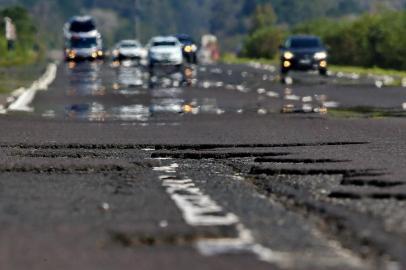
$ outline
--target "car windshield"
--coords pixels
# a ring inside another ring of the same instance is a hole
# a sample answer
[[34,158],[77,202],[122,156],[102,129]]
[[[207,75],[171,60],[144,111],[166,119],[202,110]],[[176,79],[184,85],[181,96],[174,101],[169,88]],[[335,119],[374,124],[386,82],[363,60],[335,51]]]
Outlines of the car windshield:
[[78,38],[76,39],[72,39],[71,42],[71,47],[74,48],[92,48],[97,46],[97,39],[95,38]]
[[183,44],[193,44],[195,43],[191,38],[187,37],[178,37],[178,40]]
[[120,45],[120,48],[136,48],[140,46],[136,43],[124,43]]
[[96,28],[93,22],[94,21],[89,20],[87,21],[82,22],[76,21],[72,22],[69,30],[72,32],[87,32],[94,31]]
[[290,39],[287,43],[287,47],[290,48],[316,48],[321,47],[321,42],[319,39],[315,38],[298,38],[294,39]]
[[153,42],[153,46],[152,44],[153,47],[168,46],[176,46],[176,42],[172,41],[160,41],[158,42]]

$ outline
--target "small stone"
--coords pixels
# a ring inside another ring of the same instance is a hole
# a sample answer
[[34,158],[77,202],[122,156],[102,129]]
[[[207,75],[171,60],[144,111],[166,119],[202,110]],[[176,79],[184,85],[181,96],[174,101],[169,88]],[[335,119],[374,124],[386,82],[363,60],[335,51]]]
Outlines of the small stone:
[[110,205],[108,203],[104,202],[105,203],[102,203],[99,207],[100,210],[106,212],[110,211],[111,209]]
[[159,227],[163,228],[167,228],[169,224],[168,225],[168,221],[164,220],[162,220],[161,222],[160,220]]

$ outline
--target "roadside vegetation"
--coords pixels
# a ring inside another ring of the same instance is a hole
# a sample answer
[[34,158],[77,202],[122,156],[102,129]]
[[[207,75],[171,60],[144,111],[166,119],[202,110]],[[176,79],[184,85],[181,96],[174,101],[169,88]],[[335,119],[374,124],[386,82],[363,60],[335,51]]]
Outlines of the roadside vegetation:
[[[42,57],[41,46],[37,38],[37,30],[32,18],[26,9],[18,6],[11,7],[0,10],[0,67],[6,67],[33,64]],[[7,45],[7,41],[5,37],[5,27],[4,18],[8,17],[12,19],[17,29],[17,39],[15,43],[15,50],[8,50]]]
[[252,27],[245,41],[239,56],[243,58],[266,59],[278,59],[278,46],[282,44],[285,38],[292,34],[310,34],[320,36],[324,41],[329,51],[329,58],[333,71],[354,72],[361,74],[368,74],[406,76],[406,11],[383,11],[379,13],[368,13],[355,18],[345,18],[337,19],[325,18],[301,23],[290,27],[278,25],[276,16],[272,6],[268,5],[258,6],[251,19]]

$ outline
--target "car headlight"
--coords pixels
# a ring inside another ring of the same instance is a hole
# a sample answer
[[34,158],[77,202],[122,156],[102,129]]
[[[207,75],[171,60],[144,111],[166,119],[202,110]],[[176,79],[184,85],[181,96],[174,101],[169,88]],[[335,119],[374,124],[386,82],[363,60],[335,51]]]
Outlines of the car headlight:
[[193,44],[194,45],[188,45],[184,47],[184,51],[187,53],[196,52],[197,50],[197,46]]
[[293,58],[294,56],[295,55],[291,52],[288,51],[283,54],[284,59],[289,60]]
[[327,53],[325,52],[317,52],[314,56],[315,59],[318,60],[322,60],[327,58]]
[[67,50],[67,54],[69,58],[74,59],[76,56],[76,52],[73,50]]
[[192,46],[188,45],[184,47],[184,51],[187,53],[191,53],[192,51]]

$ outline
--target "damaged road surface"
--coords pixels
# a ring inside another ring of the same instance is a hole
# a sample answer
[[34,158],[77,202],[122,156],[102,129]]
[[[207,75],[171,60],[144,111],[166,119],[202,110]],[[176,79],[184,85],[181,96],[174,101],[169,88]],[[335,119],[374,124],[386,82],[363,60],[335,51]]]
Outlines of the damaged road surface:
[[[141,67],[80,63],[59,66],[56,80],[47,91],[38,92],[30,106],[34,112],[4,114],[0,118],[0,269],[242,269],[406,269],[406,235],[406,143],[404,118],[342,118],[325,115],[326,103],[346,104],[348,93],[355,93],[350,102],[357,102],[357,84],[331,78],[319,79],[311,74],[305,79],[299,76],[290,88],[280,84],[275,71],[252,66],[224,65],[194,67],[196,76],[186,83],[180,74],[165,74],[152,78]],[[359,87],[372,93],[360,106],[382,106],[387,110],[398,110],[397,102],[406,95],[396,88],[387,89],[397,95],[388,98],[371,84],[361,81]],[[294,113],[280,114],[292,107]]]

